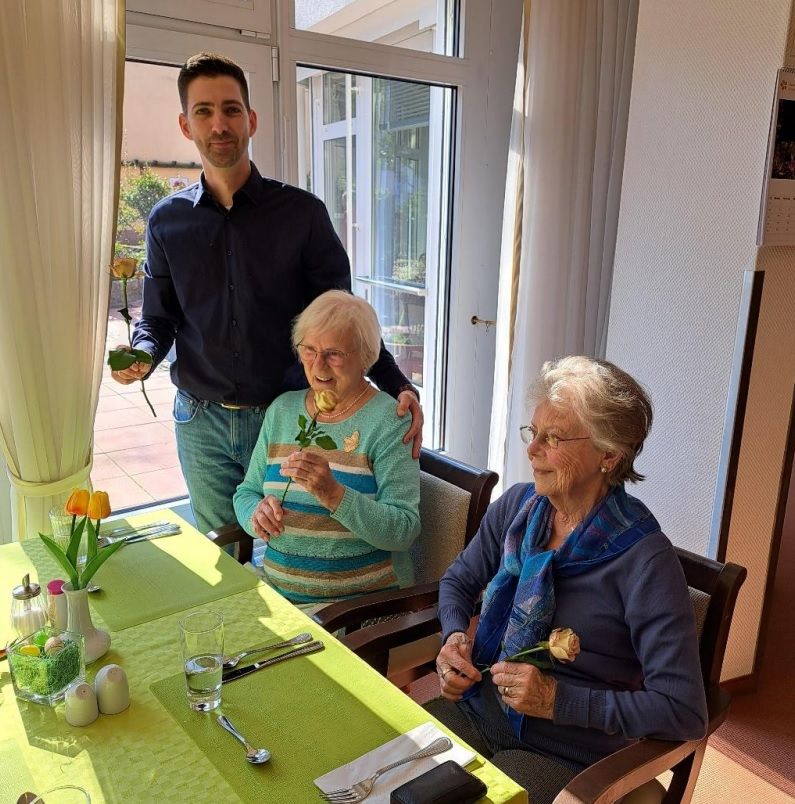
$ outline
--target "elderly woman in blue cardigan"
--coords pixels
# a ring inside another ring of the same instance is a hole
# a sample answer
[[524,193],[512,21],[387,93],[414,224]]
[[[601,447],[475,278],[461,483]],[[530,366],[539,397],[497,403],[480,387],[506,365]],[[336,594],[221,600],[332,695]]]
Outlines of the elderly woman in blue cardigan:
[[[575,773],[638,738],[693,739],[704,736],[707,718],[694,617],[685,578],[673,546],[646,505],[625,492],[624,482],[644,479],[633,466],[651,426],[653,409],[645,392],[633,378],[610,362],[582,357],[569,357],[544,365],[529,395],[534,410],[530,423],[521,428],[535,482],[515,485],[489,507],[477,535],[446,572],[440,584],[439,616],[443,627],[443,646],[437,660],[442,696],[428,708],[491,755],[522,750],[523,782],[539,771],[556,774],[562,787]],[[579,638],[580,652],[572,662],[554,663],[547,669],[508,659],[547,638],[557,628],[571,628]],[[485,588],[482,613],[472,642],[467,634],[476,600]]]

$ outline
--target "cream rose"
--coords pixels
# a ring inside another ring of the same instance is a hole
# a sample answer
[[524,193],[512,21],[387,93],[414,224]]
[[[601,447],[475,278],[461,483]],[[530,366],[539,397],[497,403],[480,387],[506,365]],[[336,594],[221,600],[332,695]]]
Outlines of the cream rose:
[[554,629],[549,636],[549,651],[556,660],[563,662],[572,662],[580,652],[580,643],[579,638],[570,627],[561,629]]
[[314,403],[318,412],[323,414],[330,413],[337,406],[338,400],[336,394],[331,391],[320,391],[314,393]]
[[118,279],[129,279],[135,276],[137,268],[137,259],[126,257],[119,257],[114,259],[110,270],[114,277]]

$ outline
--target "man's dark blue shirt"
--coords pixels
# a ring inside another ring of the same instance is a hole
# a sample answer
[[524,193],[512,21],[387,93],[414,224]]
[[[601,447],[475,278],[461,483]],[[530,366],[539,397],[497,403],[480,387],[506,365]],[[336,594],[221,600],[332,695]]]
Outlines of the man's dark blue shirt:
[[[231,210],[220,205],[201,181],[164,199],[153,208],[148,223],[142,319],[136,324],[133,345],[152,354],[156,366],[176,342],[176,360],[170,368],[174,385],[199,399],[243,405],[268,404],[283,391],[305,386],[305,378],[290,345],[291,322],[314,298],[329,289],[351,289],[348,257],[333,228],[324,204],[312,194],[275,180],[263,178],[252,163],[250,179],[234,194]],[[379,387],[395,396],[407,382],[390,355],[382,346],[381,357],[369,374]]]

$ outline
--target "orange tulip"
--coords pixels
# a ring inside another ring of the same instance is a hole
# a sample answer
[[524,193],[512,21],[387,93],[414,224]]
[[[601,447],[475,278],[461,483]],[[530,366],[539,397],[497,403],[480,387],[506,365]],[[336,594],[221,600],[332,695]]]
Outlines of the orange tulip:
[[87,510],[87,514],[90,519],[97,520],[106,518],[111,512],[108,494],[102,491],[96,491],[91,494]]
[[65,508],[66,512],[74,516],[84,516],[88,510],[90,496],[88,491],[84,489],[75,489],[71,494],[66,504]]

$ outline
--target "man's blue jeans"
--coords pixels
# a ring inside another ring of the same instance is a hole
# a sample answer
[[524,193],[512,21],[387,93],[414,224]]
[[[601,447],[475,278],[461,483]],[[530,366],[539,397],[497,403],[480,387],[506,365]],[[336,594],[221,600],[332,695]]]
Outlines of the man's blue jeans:
[[244,477],[261,428],[266,408],[262,407],[239,410],[231,410],[214,403],[198,399],[178,389],[175,399],[173,412],[177,450],[198,529],[205,533],[224,525],[236,522],[232,499],[237,487]]

